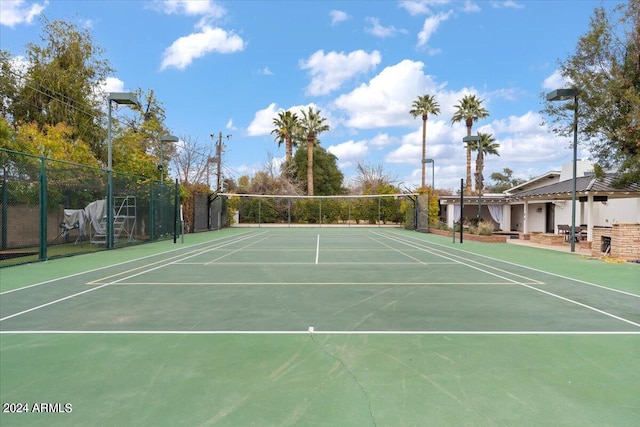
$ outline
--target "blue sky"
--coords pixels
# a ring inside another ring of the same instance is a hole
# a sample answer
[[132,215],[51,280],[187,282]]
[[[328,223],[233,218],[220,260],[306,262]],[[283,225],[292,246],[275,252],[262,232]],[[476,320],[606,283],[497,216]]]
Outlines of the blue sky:
[[[455,103],[468,93],[478,95],[491,115],[475,124],[474,130],[492,134],[500,146],[500,156],[486,157],[485,178],[508,167],[524,180],[559,168],[572,157],[571,139],[554,137],[544,125],[540,113],[543,93],[566,86],[557,72],[558,60],[574,52],[578,38],[586,32],[594,7],[613,8],[619,1],[559,0],[458,1],[448,0],[373,1],[209,1],[205,0],[137,1],[0,1],[0,47],[20,58],[29,42],[39,43],[42,14],[48,19],[62,19],[90,30],[95,44],[102,47],[116,73],[106,82],[106,91],[153,90],[166,109],[167,123],[173,134],[196,142],[204,149],[213,149],[211,134],[230,134],[223,157],[223,174],[234,178],[263,169],[268,162],[284,158],[284,146],[278,147],[271,134],[272,120],[280,109],[297,111],[311,105],[321,110],[332,130],[320,136],[321,145],[338,157],[338,164],[347,179],[354,176],[357,163],[380,166],[395,182],[411,188],[420,184],[422,120],[410,117],[411,102],[424,93],[435,95],[442,113],[429,118],[427,126],[427,158],[434,158],[436,188],[457,188],[465,173],[464,124],[450,125]],[[589,158],[588,152],[579,150],[579,158]],[[431,179],[430,164],[426,176]]]

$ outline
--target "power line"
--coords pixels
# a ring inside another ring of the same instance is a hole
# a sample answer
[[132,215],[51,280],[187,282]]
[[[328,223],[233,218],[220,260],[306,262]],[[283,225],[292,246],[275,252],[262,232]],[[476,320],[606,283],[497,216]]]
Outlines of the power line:
[[[51,100],[54,100],[69,108],[77,111],[91,118],[98,119],[103,118],[105,114],[97,115],[92,111],[88,111],[84,108],[82,108],[82,102],[72,98],[69,96],[48,87],[33,78],[28,76],[25,74],[21,74],[14,70],[7,70],[7,72],[22,80],[23,85],[45,96]],[[41,108],[43,107],[27,100],[23,100],[22,102],[35,108]],[[112,119],[124,126],[130,124],[116,117]]]

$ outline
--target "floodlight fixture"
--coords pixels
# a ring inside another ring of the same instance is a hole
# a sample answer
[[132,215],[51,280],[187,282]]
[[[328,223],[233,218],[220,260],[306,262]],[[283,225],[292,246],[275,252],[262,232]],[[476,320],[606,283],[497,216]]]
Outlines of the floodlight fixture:
[[548,93],[546,97],[547,101],[561,101],[568,100],[573,98],[574,102],[573,139],[572,191],[572,208],[571,217],[570,244],[571,252],[575,252],[575,245],[576,235],[575,231],[576,213],[576,190],[577,168],[577,151],[578,103],[578,88],[565,88],[563,89],[557,89]]

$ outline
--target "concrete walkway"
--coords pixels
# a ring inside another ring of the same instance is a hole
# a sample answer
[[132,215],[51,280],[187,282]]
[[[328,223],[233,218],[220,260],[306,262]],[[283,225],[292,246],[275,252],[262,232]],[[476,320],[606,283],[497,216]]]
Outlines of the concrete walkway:
[[[534,243],[529,240],[517,239],[507,239],[507,243],[538,248],[563,252],[570,252],[571,250],[569,242],[563,245],[547,245]],[[580,255],[587,256],[592,256],[591,249],[581,248],[579,244],[575,244],[575,253]]]

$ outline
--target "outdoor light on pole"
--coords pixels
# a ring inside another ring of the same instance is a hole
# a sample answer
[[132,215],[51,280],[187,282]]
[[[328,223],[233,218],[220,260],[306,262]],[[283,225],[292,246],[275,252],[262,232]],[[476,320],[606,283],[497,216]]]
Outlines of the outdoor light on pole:
[[569,88],[565,89],[558,89],[548,93],[546,97],[547,101],[563,101],[573,98],[574,102],[573,139],[573,154],[572,177],[572,209],[571,218],[570,241],[571,252],[575,252],[575,245],[576,235],[575,231],[576,213],[576,188],[577,166],[577,143],[578,121],[578,90],[575,88]]
[[[474,143],[477,142],[478,144],[478,148],[482,154],[482,150],[479,143],[481,141],[481,137],[477,135],[473,136],[474,135],[464,136],[463,140],[467,145],[467,147],[470,143]],[[481,219],[482,191],[482,188],[479,188],[478,191],[478,209],[477,218],[479,222]],[[478,173],[478,171],[475,172]],[[480,181],[480,179],[477,180]],[[482,185],[479,186],[482,187]]]
[[107,193],[106,197],[107,219],[106,249],[113,249],[114,231],[113,191],[112,174],[113,176],[112,161],[112,102],[118,104],[133,105],[140,106],[139,102],[135,93],[130,93],[110,92],[108,95],[108,119],[107,156]]
[[160,172],[160,183],[162,184],[164,180],[164,164],[163,147],[165,142],[178,142],[179,138],[175,136],[171,135],[163,135],[160,139],[161,144],[160,145],[160,164],[158,168]]
[[432,193],[435,189],[434,184],[434,179],[435,173],[434,171],[435,167],[435,163],[434,159],[423,159],[423,163],[428,164],[432,164],[432,184],[431,189],[432,187]]

